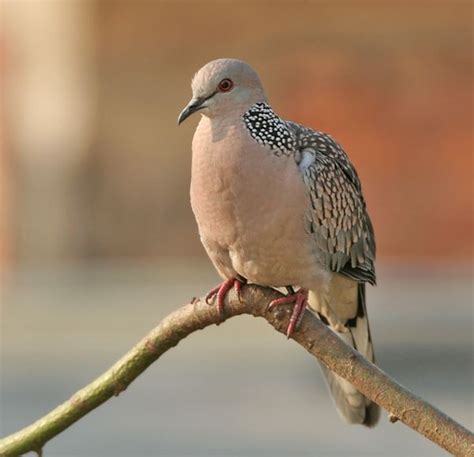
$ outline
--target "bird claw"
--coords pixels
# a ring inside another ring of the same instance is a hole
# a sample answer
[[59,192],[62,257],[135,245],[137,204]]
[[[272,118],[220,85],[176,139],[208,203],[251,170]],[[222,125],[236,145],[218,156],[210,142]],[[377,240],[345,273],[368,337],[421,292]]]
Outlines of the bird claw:
[[205,299],[206,304],[210,305],[213,304],[209,301],[214,298],[214,297],[219,291],[222,285],[223,284],[220,284],[209,291],[206,296]]
[[268,305],[267,310],[270,311],[276,307],[282,305],[293,304],[293,307],[286,333],[287,338],[290,338],[294,332],[298,327],[301,321],[308,303],[308,290],[301,288],[295,293],[286,295],[286,296],[271,301]]
[[215,296],[217,299],[216,305],[219,315],[223,321],[224,318],[224,302],[226,295],[233,287],[236,292],[239,302],[241,301],[241,288],[244,282],[239,279],[235,278],[231,278],[225,280],[219,285],[210,290],[206,296],[205,300],[208,305],[212,305],[211,301]]
[[241,302],[241,289],[243,284],[244,283],[237,279],[233,281],[235,282],[234,283],[233,286],[237,296],[239,302]]

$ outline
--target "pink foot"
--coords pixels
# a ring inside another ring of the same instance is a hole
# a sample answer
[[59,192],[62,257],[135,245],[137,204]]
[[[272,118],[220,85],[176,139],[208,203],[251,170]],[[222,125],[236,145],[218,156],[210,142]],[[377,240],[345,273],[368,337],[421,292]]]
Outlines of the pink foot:
[[240,301],[240,294],[242,285],[246,283],[239,279],[235,278],[225,279],[221,284],[210,290],[206,296],[205,300],[207,304],[211,304],[210,300],[216,297],[217,301],[216,305],[220,316],[223,320],[224,316],[224,300],[228,292],[233,288],[236,292]]
[[275,307],[280,305],[289,304],[294,304],[292,312],[288,326],[286,332],[287,338],[290,338],[294,331],[300,323],[305,311],[306,307],[308,303],[308,290],[301,288],[295,293],[291,293],[284,297],[271,301],[268,306],[269,311]]

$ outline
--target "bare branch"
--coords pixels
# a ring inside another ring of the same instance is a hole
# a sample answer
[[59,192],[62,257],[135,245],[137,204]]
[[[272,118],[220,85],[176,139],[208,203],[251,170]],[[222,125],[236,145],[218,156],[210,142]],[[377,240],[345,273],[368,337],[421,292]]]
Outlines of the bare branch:
[[[18,456],[33,450],[40,455],[45,444],[89,412],[126,389],[129,384],[165,352],[194,331],[219,323],[218,311],[201,300],[193,299],[192,303],[188,304],[169,315],[154,329],[104,374],[75,394],[67,401],[31,425],[5,438],[0,441],[0,457]],[[350,382],[366,396],[387,410],[391,415],[453,454],[459,456],[474,456],[474,435],[445,414],[408,391],[346,344],[307,310],[300,327],[293,335],[293,339],[335,372]],[[267,303],[281,296],[276,290],[250,285],[242,288],[240,302],[233,292],[226,301],[226,318],[246,313],[265,318],[278,331],[284,333],[288,322],[290,307],[282,306],[271,312],[266,311]]]

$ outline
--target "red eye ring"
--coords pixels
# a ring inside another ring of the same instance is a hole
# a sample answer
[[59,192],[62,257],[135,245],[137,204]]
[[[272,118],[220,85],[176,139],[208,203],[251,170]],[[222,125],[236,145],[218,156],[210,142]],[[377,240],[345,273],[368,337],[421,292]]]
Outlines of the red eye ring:
[[233,87],[233,83],[230,79],[226,78],[219,82],[218,89],[220,92],[226,92],[230,91]]

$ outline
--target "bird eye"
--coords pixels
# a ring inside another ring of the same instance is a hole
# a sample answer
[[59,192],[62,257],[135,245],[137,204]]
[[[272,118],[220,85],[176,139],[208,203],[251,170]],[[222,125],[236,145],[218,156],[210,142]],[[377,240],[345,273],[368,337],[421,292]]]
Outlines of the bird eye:
[[224,79],[219,83],[218,88],[220,92],[227,92],[231,90],[233,86],[233,82],[229,79],[225,78],[227,79]]

